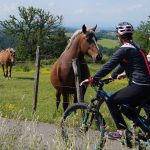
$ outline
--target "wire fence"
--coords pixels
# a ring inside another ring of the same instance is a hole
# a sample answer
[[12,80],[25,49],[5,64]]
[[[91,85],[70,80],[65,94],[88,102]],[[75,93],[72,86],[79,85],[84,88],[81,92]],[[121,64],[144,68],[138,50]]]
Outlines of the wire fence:
[[[35,72],[34,79],[34,97],[33,108],[33,112],[36,111],[37,102],[38,98],[38,94],[39,80],[39,74],[43,72],[39,72],[41,66],[42,67],[46,66],[48,65],[53,66],[55,62],[58,59],[51,58],[53,57],[49,54],[40,54],[40,49],[38,45],[36,52],[36,56],[35,60],[29,61],[31,60],[21,61],[22,60],[15,61],[14,67],[15,66],[20,65],[24,65],[28,64],[29,65],[33,64]],[[74,66],[74,68],[73,65],[73,60],[68,61],[70,62],[61,62],[67,64],[72,65],[74,72],[75,77],[73,82],[76,84],[74,85],[72,87],[70,82],[68,85],[62,85],[64,84],[58,85],[56,85],[56,87],[59,86],[59,88],[63,88],[76,90],[77,92],[77,96],[78,98],[76,99],[81,100],[82,98],[81,88],[79,87],[80,77],[80,72],[79,68],[80,68],[76,63],[75,61]],[[86,65],[88,64],[84,61],[83,61],[78,65]],[[46,63],[43,61],[48,61],[50,60],[52,59],[54,60],[49,62],[51,63]],[[68,66],[69,65],[66,65],[66,69]],[[45,97],[44,99],[46,99]],[[68,103],[67,101],[66,103]]]
[[[80,74],[81,72],[79,68],[80,68],[79,65],[80,65],[78,59],[72,59],[72,61],[66,63],[70,63],[72,64],[73,72],[74,70],[75,82],[75,86],[61,85],[62,84],[58,85],[56,85],[54,86],[59,86],[59,88],[69,88],[76,89],[77,97],[77,99],[79,102],[83,101],[83,96],[81,88],[79,85],[80,80],[81,78],[81,74]],[[36,110],[38,98],[38,94],[39,78],[40,62],[40,54],[39,45],[37,48],[36,54],[35,69],[34,85],[34,95],[33,110],[33,114]],[[84,64],[86,64],[85,61]],[[70,94],[69,91],[68,93]]]

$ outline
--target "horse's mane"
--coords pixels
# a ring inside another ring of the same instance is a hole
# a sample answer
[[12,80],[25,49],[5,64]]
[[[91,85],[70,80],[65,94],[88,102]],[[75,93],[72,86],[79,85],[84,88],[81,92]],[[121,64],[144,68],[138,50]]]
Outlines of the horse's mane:
[[16,51],[12,48],[8,48],[4,51],[8,52],[12,51],[10,52],[14,52]]
[[82,30],[80,29],[76,31],[75,31],[69,40],[69,42],[65,49],[65,51],[69,49],[71,45],[73,40],[80,34],[82,33]]

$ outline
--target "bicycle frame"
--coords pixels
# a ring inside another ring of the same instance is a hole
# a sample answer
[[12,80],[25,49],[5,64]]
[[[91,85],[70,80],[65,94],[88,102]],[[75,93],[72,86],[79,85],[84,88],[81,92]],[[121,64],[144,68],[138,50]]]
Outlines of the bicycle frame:
[[[98,101],[97,108],[99,110],[102,103],[107,101],[111,96],[112,94],[109,93],[102,89],[102,87],[98,87],[100,88],[96,91],[96,96],[95,100],[96,100]],[[143,120],[142,116],[139,115],[141,110],[142,106],[138,106],[140,107],[138,109],[137,107],[135,111],[137,112],[134,112],[133,108],[131,106],[124,104],[120,104],[122,105],[118,105],[118,107],[124,107],[129,110],[135,113],[136,113],[136,117],[137,115],[136,119],[137,121],[135,123],[135,127],[137,123],[138,120],[145,129],[146,130],[149,132],[150,132],[150,127],[148,127],[144,122],[144,118]],[[123,113],[121,110],[120,108],[121,113]]]
[[[102,105],[102,103],[108,99],[111,95],[111,94],[105,91],[100,87],[99,86],[98,92],[96,89],[96,97],[92,99],[88,106],[88,111],[84,117],[83,122],[84,125],[86,125],[88,118],[91,110],[92,108],[92,112],[94,112],[91,117],[89,127],[91,125],[94,118],[95,113],[98,113],[101,105]],[[97,104],[95,106],[96,106],[94,109],[93,105],[94,106],[94,102],[97,101]]]
[[111,97],[109,96],[113,95],[105,91],[101,88],[99,88],[98,92],[97,90],[96,98],[99,99],[99,97],[102,97],[105,101],[109,98]]

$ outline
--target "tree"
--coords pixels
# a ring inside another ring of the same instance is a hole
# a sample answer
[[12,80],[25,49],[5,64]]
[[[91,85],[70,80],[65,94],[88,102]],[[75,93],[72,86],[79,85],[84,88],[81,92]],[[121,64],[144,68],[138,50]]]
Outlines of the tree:
[[69,39],[70,38],[66,36],[65,33],[66,33],[65,29],[61,28],[59,28],[57,32],[57,34],[56,32],[54,36],[53,34],[50,38],[50,43],[52,44],[49,44],[48,48],[52,50],[49,52],[49,55],[57,57],[60,56],[60,55],[65,48]]
[[1,30],[0,31],[0,49],[5,49],[9,47],[15,47],[17,43],[17,41],[15,40],[16,39],[11,36],[9,36],[6,34]]
[[134,35],[135,40],[141,45],[141,47],[148,51],[150,50],[150,46],[149,33],[148,34],[150,27],[150,16],[149,16],[147,21],[145,23],[143,20],[137,28]]
[[[38,44],[43,54],[51,50],[48,48],[51,43],[51,39],[55,40],[55,39],[60,31],[62,31],[63,36],[65,39],[65,33],[64,35],[65,30],[61,29],[61,25],[63,17],[61,16],[55,16],[51,14],[49,13],[51,12],[45,12],[44,10],[31,7],[27,8],[23,7],[18,7],[20,17],[19,19],[14,16],[15,15],[10,15],[10,20],[0,21],[0,24],[5,32],[6,33],[16,38],[18,42],[17,53],[19,55],[20,59],[24,59],[28,58],[33,59],[35,55],[35,51]],[[65,40],[64,43],[66,42]]]

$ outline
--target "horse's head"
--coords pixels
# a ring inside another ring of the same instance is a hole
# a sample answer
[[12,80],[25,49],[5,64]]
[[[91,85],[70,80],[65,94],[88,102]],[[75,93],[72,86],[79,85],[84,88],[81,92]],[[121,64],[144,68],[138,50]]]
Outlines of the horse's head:
[[86,26],[84,24],[82,27],[82,35],[80,41],[80,45],[81,51],[85,54],[87,54],[92,57],[94,61],[101,60],[102,58],[102,54],[97,44],[97,39],[95,33],[95,31],[97,27],[97,25],[93,28],[87,30]]
[[15,60],[15,50],[12,48],[7,49],[6,50],[9,54],[9,59],[12,64],[14,64]]

